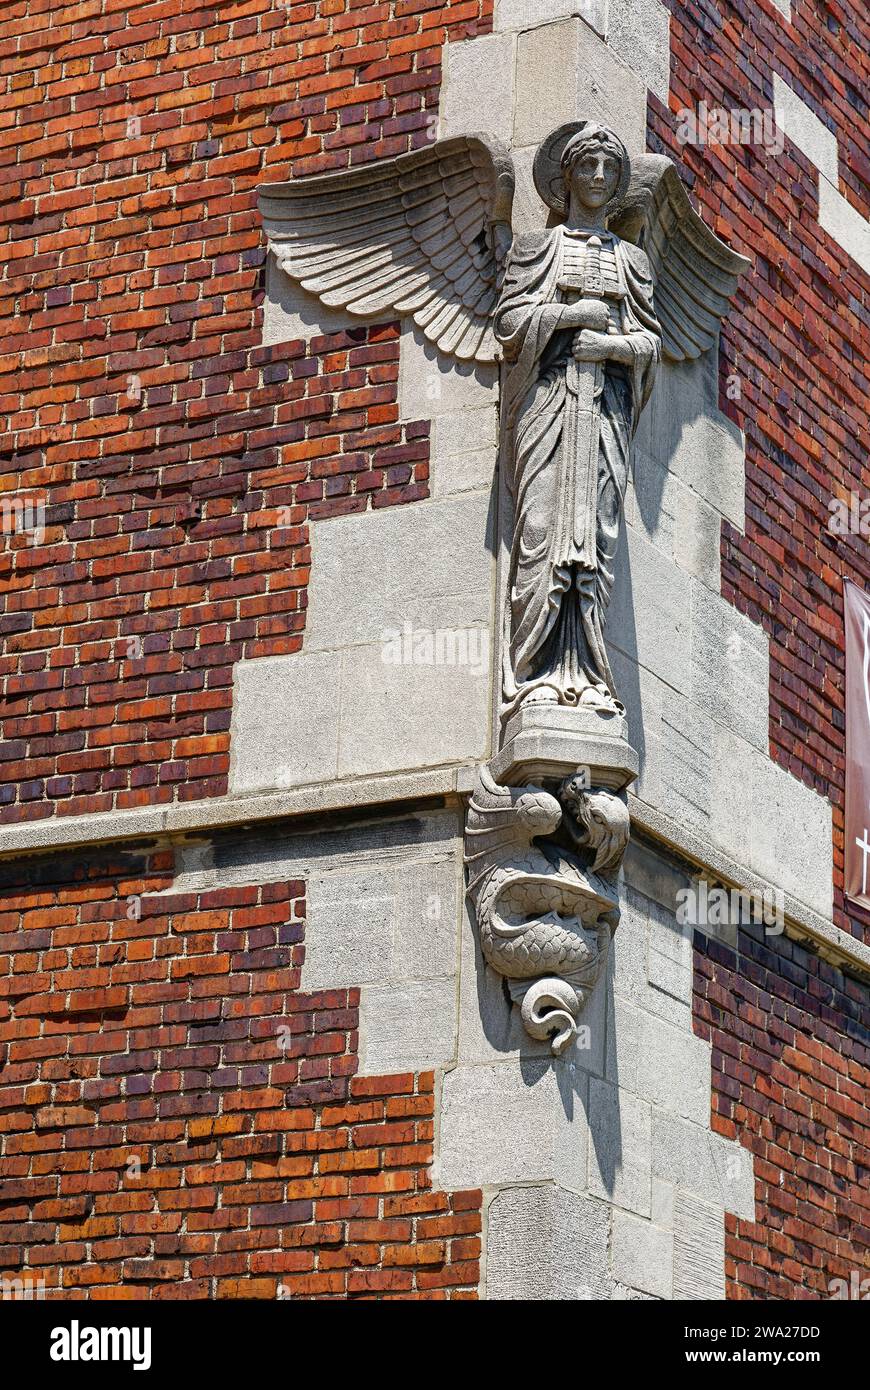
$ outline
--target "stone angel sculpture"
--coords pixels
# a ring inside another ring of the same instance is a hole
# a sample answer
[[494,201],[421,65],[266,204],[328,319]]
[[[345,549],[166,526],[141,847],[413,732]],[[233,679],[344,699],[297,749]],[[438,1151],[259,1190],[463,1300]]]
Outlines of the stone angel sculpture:
[[387,161],[261,188],[259,203],[270,247],[282,269],[323,303],[362,319],[389,315],[411,319],[444,355],[484,363],[502,359],[502,463],[513,500],[514,520],[503,649],[503,719],[526,701],[621,711],[603,639],[630,460],[630,444],[662,357],[677,361],[696,357],[713,344],[740,274],[749,263],[718,240],[694,212],[671,160],[648,154],[631,161],[621,139],[597,123],[578,120],[562,125],[541,144],[534,163],[534,181],[555,225],[512,239],[514,172],[509,152],[485,134],[448,139]]
[[[541,144],[534,162],[534,184],[551,214],[547,227],[513,238],[511,222],[515,174],[508,151],[483,134],[445,140],[395,159],[260,189],[260,206],[271,249],[283,270],[326,305],[363,319],[386,315],[410,319],[441,352],[464,361],[501,362],[501,469],[510,493],[511,530],[502,640],[501,751],[477,773],[466,822],[467,893],[475,913],[483,957],[507,982],[528,1033],[558,1054],[577,1036],[577,1017],[603,967],[619,914],[616,881],[629,834],[623,734],[602,733],[601,725],[625,725],[603,640],[634,435],[661,361],[694,359],[713,345],[739,276],[750,263],[717,240],[694,211],[670,159],[648,154],[631,161],[618,135],[596,123],[577,119],[558,128]],[[524,720],[531,730],[523,754],[514,733]],[[553,731],[546,756],[535,739],[541,727]]]

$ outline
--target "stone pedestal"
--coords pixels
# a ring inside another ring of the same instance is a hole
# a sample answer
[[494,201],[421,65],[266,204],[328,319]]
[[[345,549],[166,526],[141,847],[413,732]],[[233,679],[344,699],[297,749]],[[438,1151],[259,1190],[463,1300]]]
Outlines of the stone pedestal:
[[638,755],[628,742],[626,716],[590,708],[540,704],[525,704],[513,715],[506,725],[503,746],[489,764],[495,781],[507,786],[558,780],[586,770],[586,787],[599,786],[617,792],[624,790],[638,775]]

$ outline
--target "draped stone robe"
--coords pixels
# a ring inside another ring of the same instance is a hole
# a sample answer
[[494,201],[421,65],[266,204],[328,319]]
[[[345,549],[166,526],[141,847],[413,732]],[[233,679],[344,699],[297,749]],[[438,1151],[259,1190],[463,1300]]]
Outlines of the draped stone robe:
[[[613,329],[629,336],[635,355],[630,368],[611,360],[602,364],[591,424],[598,432],[597,479],[590,478],[589,414],[580,426],[568,408],[574,329],[556,331],[561,307],[568,295],[559,287],[567,232],[562,226],[520,238],[513,247],[494,324],[506,361],[503,402],[508,482],[514,502],[514,531],[511,555],[503,681],[505,717],[531,692],[547,686],[561,704],[576,705],[591,686],[593,702],[615,702],[616,696],[602,632],[614,578],[614,564],[629,466],[631,440],[650,392],[661,351],[661,331],[655,315],[650,267],[644,251],[607,233],[601,234],[605,247],[614,251],[626,294],[611,307]],[[574,500],[594,487],[597,500],[594,537],[581,533],[591,528]]]

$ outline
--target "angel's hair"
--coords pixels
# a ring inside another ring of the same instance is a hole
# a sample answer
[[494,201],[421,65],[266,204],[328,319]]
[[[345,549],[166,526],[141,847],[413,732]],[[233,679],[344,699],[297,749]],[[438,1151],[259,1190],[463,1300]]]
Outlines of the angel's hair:
[[602,150],[618,159],[623,169],[628,157],[627,150],[619,138],[607,128],[599,125],[590,125],[579,131],[567,141],[562,154],[560,165],[563,178],[567,188],[573,170],[576,164],[588,150]]

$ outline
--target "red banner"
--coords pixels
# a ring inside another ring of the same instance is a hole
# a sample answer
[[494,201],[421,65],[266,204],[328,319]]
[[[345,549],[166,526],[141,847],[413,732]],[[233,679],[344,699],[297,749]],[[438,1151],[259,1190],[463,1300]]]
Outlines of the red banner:
[[845,890],[848,897],[870,912],[870,597],[847,580],[845,587],[846,672],[846,805],[845,828]]

